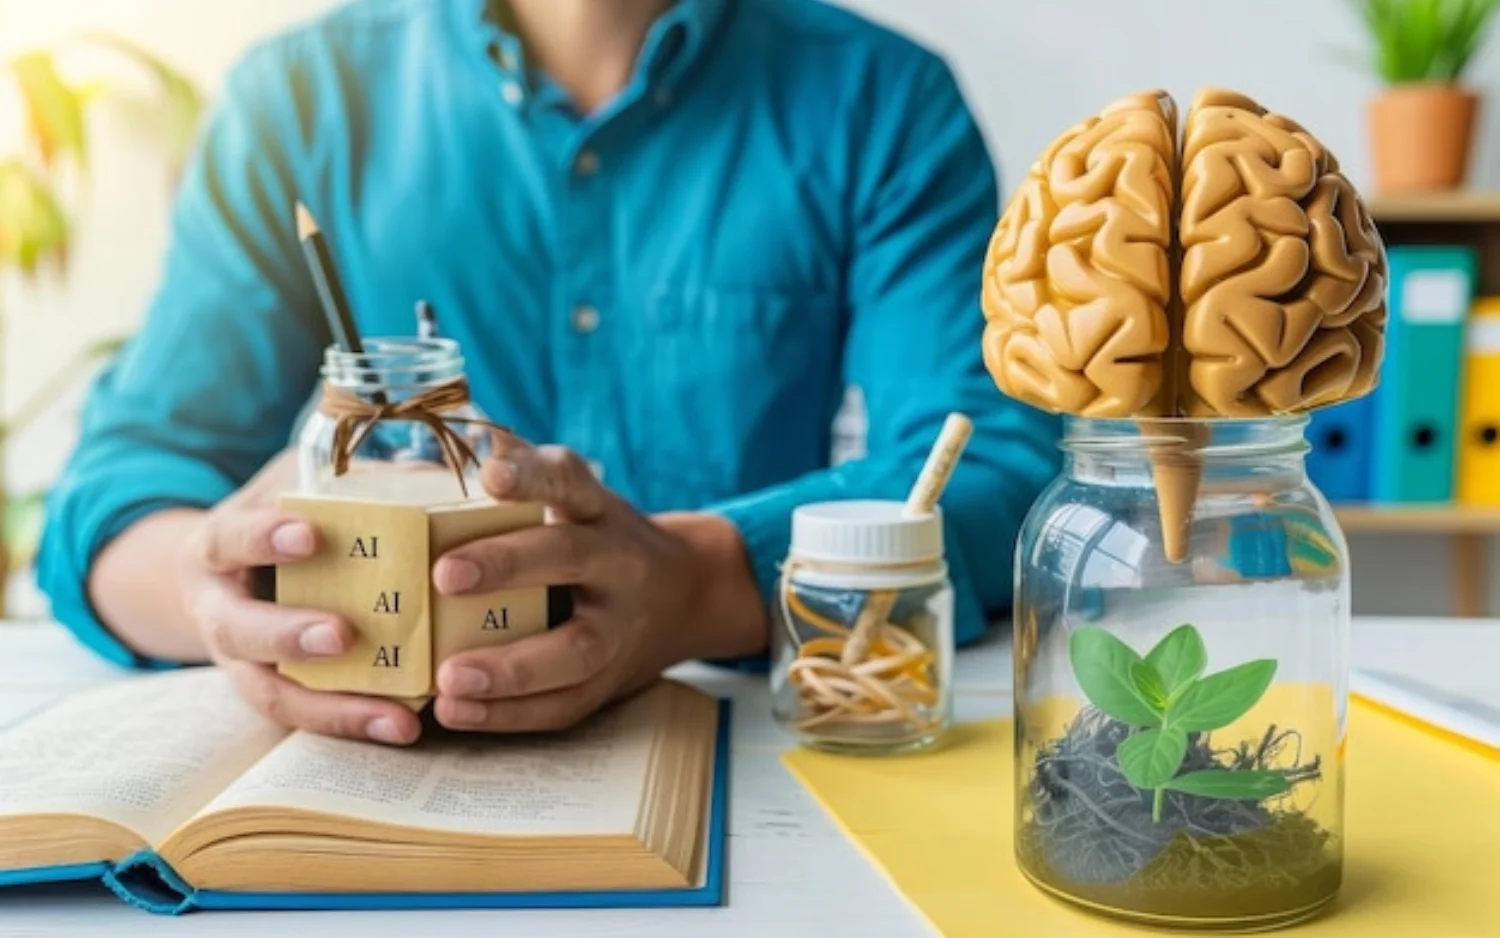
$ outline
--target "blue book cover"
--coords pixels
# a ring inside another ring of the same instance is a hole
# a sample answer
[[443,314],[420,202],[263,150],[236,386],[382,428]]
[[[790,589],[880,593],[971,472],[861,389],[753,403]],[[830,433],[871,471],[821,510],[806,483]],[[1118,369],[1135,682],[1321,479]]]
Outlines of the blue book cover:
[[1313,483],[1330,502],[1337,504],[1361,503],[1370,500],[1372,473],[1371,465],[1374,442],[1374,400],[1370,394],[1358,399],[1319,409],[1312,414],[1306,433],[1310,449],[1306,458],[1307,472]]
[[1387,327],[1387,348],[1380,386],[1375,393],[1372,499],[1385,503],[1443,503],[1453,498],[1464,322],[1473,302],[1478,257],[1472,248],[1457,246],[1397,246],[1388,251],[1390,275],[1390,314]]
[[[587,891],[524,892],[512,891],[478,892],[247,892],[196,888],[153,851],[141,851],[119,862],[100,861],[0,871],[0,886],[12,888],[70,882],[100,882],[130,906],[161,915],[177,915],[200,910],[298,910],[623,908],[720,906],[727,900],[725,879],[730,762],[731,701],[717,700],[718,716],[699,881],[689,887]],[[504,869],[497,864],[496,883],[503,882]]]

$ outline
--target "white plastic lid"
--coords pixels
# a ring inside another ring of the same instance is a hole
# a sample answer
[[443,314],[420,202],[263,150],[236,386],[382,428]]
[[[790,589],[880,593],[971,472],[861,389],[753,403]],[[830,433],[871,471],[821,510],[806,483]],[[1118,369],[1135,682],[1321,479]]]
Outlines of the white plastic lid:
[[793,557],[804,561],[855,564],[898,564],[941,560],[944,553],[940,509],[931,514],[903,517],[904,503],[898,501],[848,500],[801,505],[793,511],[790,551]]

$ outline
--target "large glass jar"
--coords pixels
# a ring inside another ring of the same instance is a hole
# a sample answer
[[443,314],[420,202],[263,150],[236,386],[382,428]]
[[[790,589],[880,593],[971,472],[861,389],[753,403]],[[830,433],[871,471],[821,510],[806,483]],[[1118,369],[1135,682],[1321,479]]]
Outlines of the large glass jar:
[[1015,650],[1016,855],[1022,872],[1047,892],[1110,915],[1168,927],[1267,929],[1309,917],[1335,896],[1342,878],[1343,771],[1350,595],[1345,543],[1330,508],[1304,471],[1304,417],[1257,420],[1071,421],[1066,425],[1064,470],[1031,510],[1018,542]]
[[304,493],[366,499],[392,503],[432,505],[487,498],[478,477],[480,462],[493,451],[492,425],[470,400],[460,347],[450,338],[368,338],[358,354],[332,347],[325,352],[323,393],[299,430],[299,487]]

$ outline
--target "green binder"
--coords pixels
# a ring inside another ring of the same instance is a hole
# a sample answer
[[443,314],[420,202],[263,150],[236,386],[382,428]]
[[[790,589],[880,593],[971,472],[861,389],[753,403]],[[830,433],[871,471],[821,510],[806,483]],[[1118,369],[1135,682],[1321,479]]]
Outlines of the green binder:
[[1387,348],[1380,385],[1375,394],[1373,499],[1380,503],[1430,503],[1450,501],[1453,491],[1464,322],[1473,301],[1477,271],[1476,250],[1461,246],[1399,246],[1388,249],[1390,273],[1390,315],[1387,331]]

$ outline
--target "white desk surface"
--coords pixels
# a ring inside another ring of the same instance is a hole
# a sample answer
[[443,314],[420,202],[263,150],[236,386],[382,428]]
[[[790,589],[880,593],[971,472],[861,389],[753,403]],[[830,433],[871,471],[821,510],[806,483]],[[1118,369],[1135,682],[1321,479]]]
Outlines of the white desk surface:
[[[796,938],[834,933],[871,938],[932,938],[930,930],[786,772],[778,759],[790,741],[770,720],[765,678],[687,666],[676,673],[735,701],[728,859],[728,904],[724,908],[673,910],[196,913],[177,918],[155,916],[125,906],[100,886],[49,886],[0,891],[0,936],[289,936],[323,934],[374,936],[498,936],[692,938],[719,936]],[[1356,619],[1354,631],[1354,665],[1391,670],[1500,705],[1500,683],[1493,666],[1500,658],[1500,620]],[[0,624],[0,725],[73,691],[127,676],[90,655],[57,626]],[[959,720],[973,720],[1009,714],[1011,680],[1008,644],[998,638],[960,653],[956,680]]]

